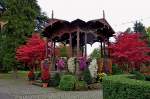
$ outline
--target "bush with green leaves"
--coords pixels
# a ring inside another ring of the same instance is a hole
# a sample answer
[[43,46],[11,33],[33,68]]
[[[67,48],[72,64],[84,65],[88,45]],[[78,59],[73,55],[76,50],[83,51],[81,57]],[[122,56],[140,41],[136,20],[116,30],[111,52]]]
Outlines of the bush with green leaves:
[[77,81],[75,76],[73,75],[63,75],[61,78],[59,85],[59,87],[61,90],[70,91],[75,89],[75,87],[76,81]]
[[92,82],[92,77],[88,68],[86,68],[83,72],[83,79],[87,84],[91,84]]
[[113,64],[112,67],[112,73],[113,75],[118,74],[123,74],[123,70],[122,70],[115,64]]
[[146,81],[150,81],[150,75],[145,75],[145,79]]
[[138,71],[134,71],[131,73],[135,75],[135,79],[140,80],[145,80],[145,76],[141,73]]
[[87,85],[85,81],[78,81],[76,82],[76,86],[75,90],[86,90],[87,89]]
[[51,85],[55,87],[57,87],[59,85],[60,81],[60,74],[59,73],[55,73],[53,77],[51,79]]
[[133,75],[111,75],[113,76],[108,76],[104,78],[102,84],[103,82],[103,98],[106,99],[150,99],[150,85],[149,81],[145,81],[133,79],[130,79],[135,76]]

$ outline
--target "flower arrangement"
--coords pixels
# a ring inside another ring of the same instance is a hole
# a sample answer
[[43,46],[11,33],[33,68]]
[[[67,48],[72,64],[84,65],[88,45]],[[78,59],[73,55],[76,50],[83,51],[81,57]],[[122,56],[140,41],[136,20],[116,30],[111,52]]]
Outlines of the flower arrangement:
[[96,59],[93,59],[88,68],[89,68],[90,73],[93,78],[96,78],[97,76],[97,72],[98,68],[97,61]]
[[28,75],[29,81],[33,81],[35,77],[34,71],[32,70],[30,71],[29,71]]
[[41,78],[43,83],[48,83],[48,82],[50,78],[49,71],[47,70],[43,70],[42,73]]
[[68,68],[69,72],[74,73],[75,71],[75,62],[76,58],[75,57],[71,57],[70,59],[69,57],[67,64],[68,62]]
[[63,70],[65,67],[65,63],[64,59],[61,58],[57,60],[56,65],[59,70]]
[[79,57],[78,59],[80,71],[81,69],[83,71],[86,67],[87,66],[86,62],[86,58],[84,57]]

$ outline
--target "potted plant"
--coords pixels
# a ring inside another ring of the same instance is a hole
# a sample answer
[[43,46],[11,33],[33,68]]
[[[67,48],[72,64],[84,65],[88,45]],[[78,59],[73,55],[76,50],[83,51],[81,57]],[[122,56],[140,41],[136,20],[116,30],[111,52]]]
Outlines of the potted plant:
[[43,85],[44,88],[47,88],[48,84],[48,83],[50,79],[49,71],[47,70],[43,70],[41,78]]
[[35,75],[33,70],[32,70],[28,72],[28,76],[29,84],[33,84],[33,83],[35,79]]

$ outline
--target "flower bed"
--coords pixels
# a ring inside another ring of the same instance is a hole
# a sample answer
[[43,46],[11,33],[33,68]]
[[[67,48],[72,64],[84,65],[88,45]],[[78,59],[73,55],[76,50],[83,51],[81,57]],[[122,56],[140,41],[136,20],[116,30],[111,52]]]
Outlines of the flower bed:
[[144,81],[132,79],[130,79],[134,76],[132,75],[112,75],[114,76],[109,76],[104,78],[103,81],[103,95],[104,99],[150,99],[150,83],[148,81]]

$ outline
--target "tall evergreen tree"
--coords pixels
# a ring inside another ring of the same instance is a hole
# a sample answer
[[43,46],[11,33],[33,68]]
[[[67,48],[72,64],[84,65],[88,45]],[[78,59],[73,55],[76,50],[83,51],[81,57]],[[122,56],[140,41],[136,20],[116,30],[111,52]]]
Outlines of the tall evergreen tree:
[[140,22],[135,21],[137,22],[135,23],[133,28],[134,30],[134,32],[140,33],[144,36],[146,33],[145,26]]
[[6,26],[0,34],[0,55],[0,65],[3,65],[4,69],[5,69],[4,63],[9,62],[11,62],[12,63],[8,66],[7,64],[7,67],[13,67],[16,68],[17,64],[18,64],[15,59],[15,55],[16,49],[19,45],[25,43],[26,38],[31,35],[34,31],[35,27],[35,20],[38,16],[42,16],[41,13],[41,11],[39,5],[37,4],[37,0],[4,0],[4,3],[7,9],[1,17],[2,20],[7,20],[8,22]]

